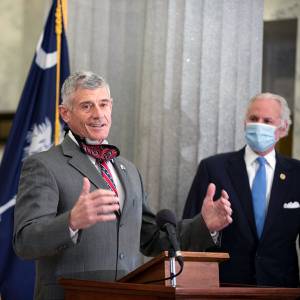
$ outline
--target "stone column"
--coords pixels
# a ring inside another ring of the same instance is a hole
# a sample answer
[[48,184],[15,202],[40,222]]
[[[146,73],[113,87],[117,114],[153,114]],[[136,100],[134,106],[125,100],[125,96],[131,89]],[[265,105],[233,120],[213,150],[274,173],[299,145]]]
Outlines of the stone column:
[[207,1],[192,0],[188,1],[147,1],[145,33],[145,47],[143,59],[143,68],[138,127],[135,158],[143,173],[147,189],[151,194],[151,200],[158,210],[163,207],[174,208],[180,217],[182,209],[198,163],[202,158],[216,153],[237,149],[243,145],[243,118],[246,105],[250,97],[260,91],[261,85],[263,9],[263,1]]
[[169,208],[175,210],[180,218],[185,200],[199,161],[205,157],[219,152],[235,150],[243,145],[243,117],[246,105],[250,97],[260,91],[261,85],[262,51],[263,0],[185,0],[121,0],[117,1],[99,0],[69,1],[69,25],[68,32],[72,69],[90,69],[105,76],[110,83],[114,100],[113,117],[113,125],[110,140],[120,146],[123,155],[134,161],[140,169],[146,188],[150,195],[150,204],[154,209]]

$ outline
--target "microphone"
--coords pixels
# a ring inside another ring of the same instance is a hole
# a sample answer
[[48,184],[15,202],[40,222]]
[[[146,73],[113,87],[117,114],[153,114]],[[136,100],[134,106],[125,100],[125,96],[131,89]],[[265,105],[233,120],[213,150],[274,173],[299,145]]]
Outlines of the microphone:
[[156,222],[158,226],[162,231],[166,232],[168,239],[170,243],[169,256],[172,257],[176,257],[178,261],[181,266],[183,265],[183,258],[180,250],[180,246],[177,238],[176,229],[177,223],[175,214],[170,210],[166,209],[162,209],[164,210],[159,211],[156,216]]

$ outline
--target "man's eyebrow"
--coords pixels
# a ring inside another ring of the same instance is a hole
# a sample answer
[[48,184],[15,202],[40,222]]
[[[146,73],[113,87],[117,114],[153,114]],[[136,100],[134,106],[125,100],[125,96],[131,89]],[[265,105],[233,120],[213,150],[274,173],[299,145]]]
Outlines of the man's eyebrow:
[[81,100],[80,100],[79,104],[86,103],[91,103],[92,101],[88,99],[83,99]]
[[[86,97],[86,99],[82,99],[80,100],[81,102],[79,103],[86,102],[94,102],[95,100],[87,99]],[[101,99],[95,101],[111,101],[111,99],[109,98],[105,98]]]

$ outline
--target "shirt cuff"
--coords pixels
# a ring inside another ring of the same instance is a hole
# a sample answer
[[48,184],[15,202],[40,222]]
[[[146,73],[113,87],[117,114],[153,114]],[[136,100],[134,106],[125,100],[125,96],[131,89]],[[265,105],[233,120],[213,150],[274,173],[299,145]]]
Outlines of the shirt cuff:
[[70,236],[74,244],[76,244],[78,239],[78,229],[75,230],[75,231],[70,228],[72,227],[70,227],[69,226]]
[[215,231],[211,232],[210,233],[210,234],[215,244],[217,244],[219,236],[219,232]]

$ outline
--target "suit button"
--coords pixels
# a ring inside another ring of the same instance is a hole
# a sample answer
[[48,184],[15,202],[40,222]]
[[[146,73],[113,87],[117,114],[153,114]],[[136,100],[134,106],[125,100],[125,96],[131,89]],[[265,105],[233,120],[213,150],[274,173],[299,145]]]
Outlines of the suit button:
[[124,259],[125,256],[122,252],[121,254],[120,252],[119,257],[121,260]]
[[66,245],[62,245],[57,248],[59,252],[60,251],[64,250],[69,246]]

